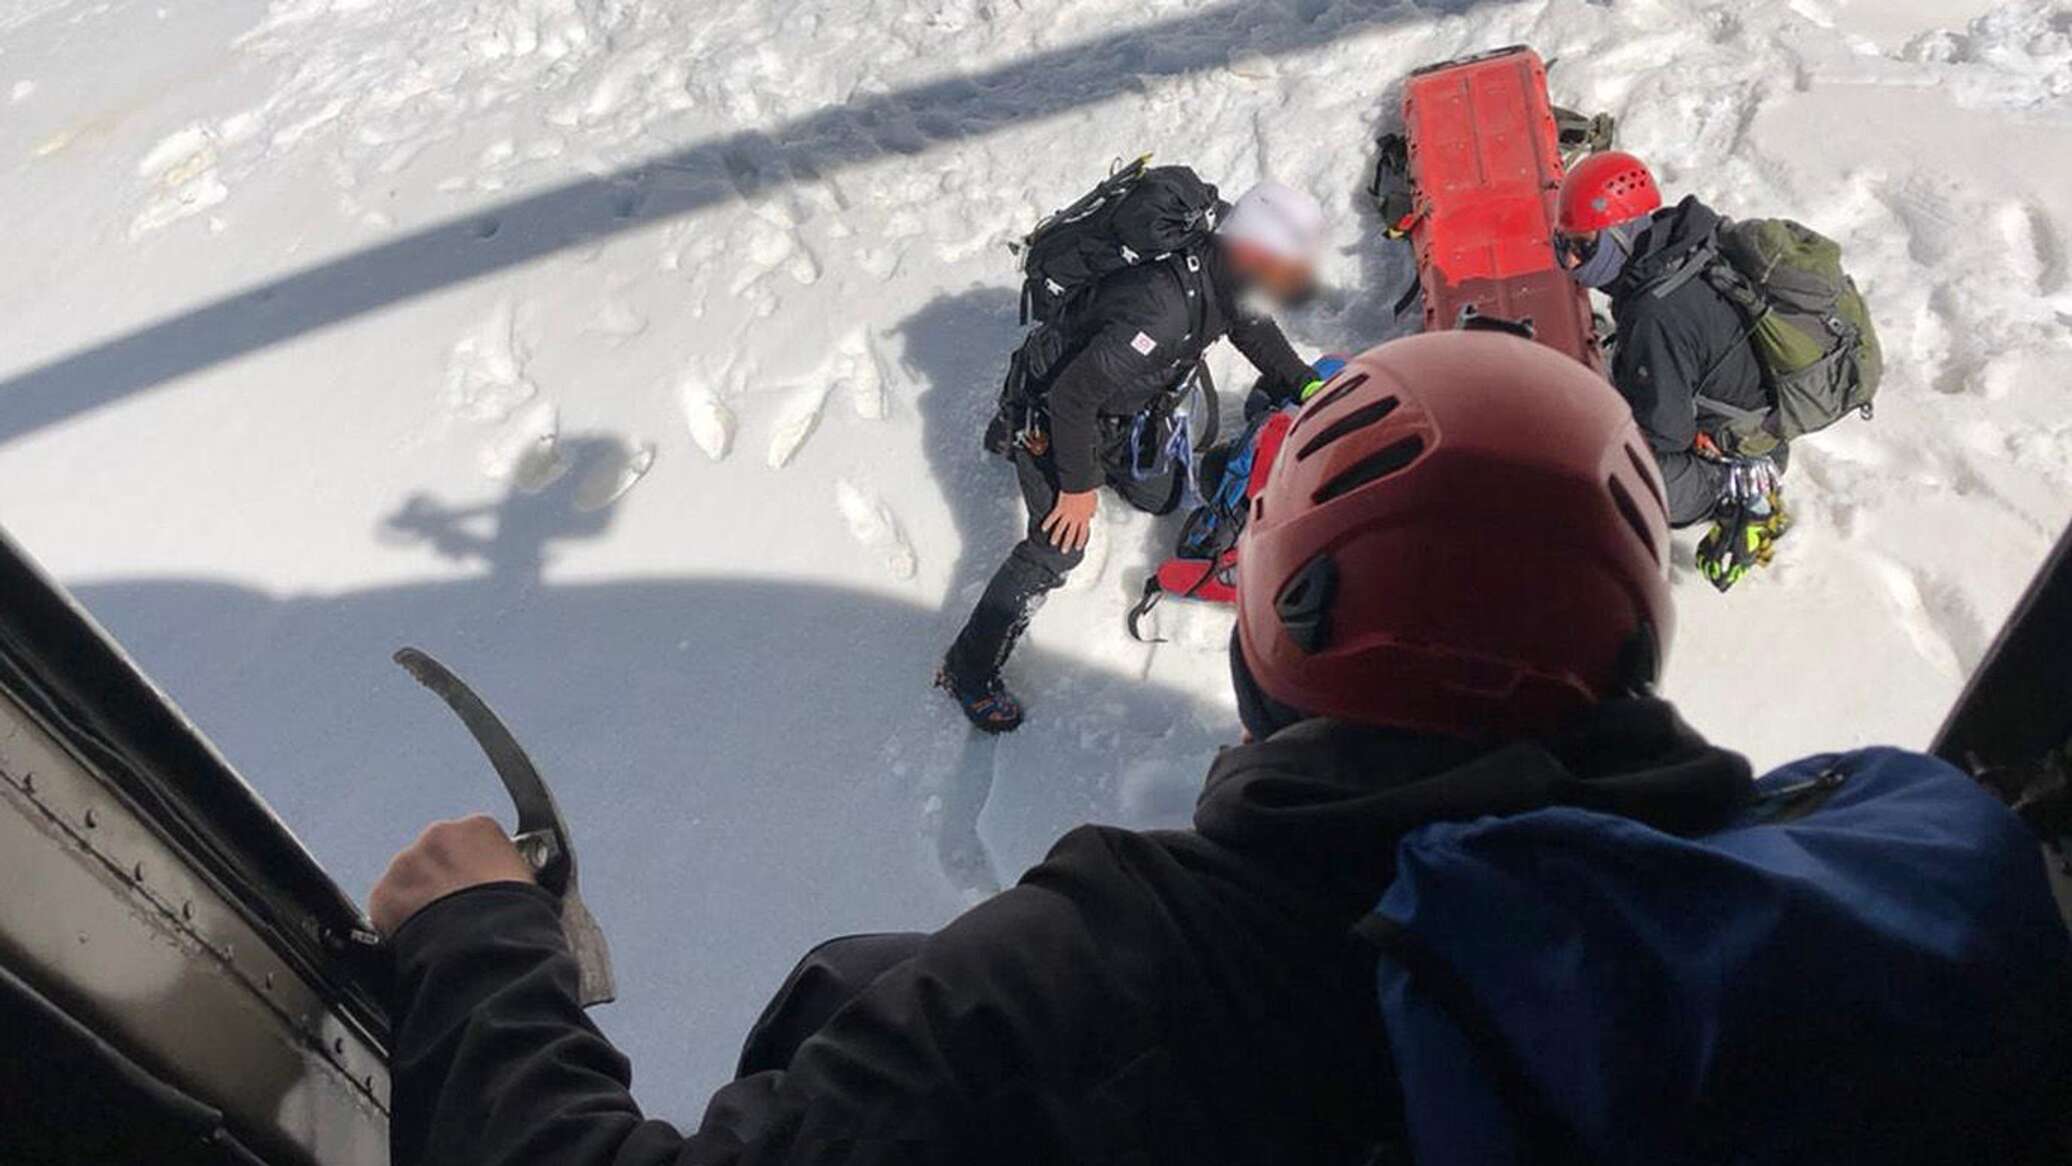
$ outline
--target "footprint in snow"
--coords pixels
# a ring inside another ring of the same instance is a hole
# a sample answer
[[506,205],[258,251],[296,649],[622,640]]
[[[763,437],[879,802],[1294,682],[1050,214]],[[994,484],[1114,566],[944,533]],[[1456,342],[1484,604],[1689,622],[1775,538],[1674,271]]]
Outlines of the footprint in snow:
[[620,344],[644,333],[649,325],[647,318],[625,301],[613,298],[606,301],[586,327],[586,331],[603,337],[614,344]]
[[1936,267],[1953,258],[1962,258],[1959,241],[1971,237],[1965,226],[1973,217],[1959,195],[1947,185],[1916,177],[1888,185],[1879,195],[1898,219],[1904,232],[1910,258],[1923,267]]
[[873,339],[868,330],[859,328],[848,334],[838,346],[838,358],[833,382],[850,400],[858,417],[869,420],[882,420],[889,414],[883,368]]
[[1916,653],[1939,671],[1952,677],[1962,675],[1958,653],[1942,627],[1938,612],[1932,609],[1924,596],[1921,580],[1905,567],[1893,561],[1878,559],[1872,562],[1886,588],[1888,597],[1900,616],[1900,624]]
[[447,402],[455,414],[470,421],[503,422],[538,393],[536,385],[527,376],[528,351],[518,332],[516,307],[510,299],[503,299],[467,334],[456,341],[449,356],[445,387]]
[[744,240],[739,253],[742,258],[730,286],[731,294],[742,295],[772,272],[789,266],[796,256],[797,240],[791,231],[772,225],[757,217],[749,216],[742,229]]
[[881,501],[846,479],[836,481],[836,504],[851,534],[861,546],[880,555],[889,571],[898,579],[905,580],[915,577],[918,564],[916,553],[894,513]]
[[2060,233],[2048,210],[2033,203],[2015,202],[2003,207],[1999,216],[2001,228],[2009,250],[2012,271],[2026,281],[2032,283],[2038,296],[2049,297],[2065,289],[2066,280],[2066,258]]

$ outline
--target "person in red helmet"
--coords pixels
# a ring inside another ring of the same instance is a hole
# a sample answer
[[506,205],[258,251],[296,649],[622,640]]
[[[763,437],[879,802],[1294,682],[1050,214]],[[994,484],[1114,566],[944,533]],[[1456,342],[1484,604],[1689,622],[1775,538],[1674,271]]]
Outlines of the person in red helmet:
[[[1431,1120],[1456,1113],[1410,1101],[1471,1071],[1471,1059],[1399,1057],[1394,1046],[1420,1034],[1384,1023],[1394,999],[1376,988],[1383,957],[1359,934],[1404,871],[1399,855],[1435,829],[1587,807],[1629,832],[1693,831],[1746,808],[1757,795],[1746,760],[1705,742],[1647,689],[1671,643],[1674,619],[1664,565],[1670,530],[1660,481],[1629,411],[1604,380],[1564,355],[1507,334],[1454,332],[1397,341],[1352,360],[1301,413],[1246,531],[1232,673],[1250,740],[1214,760],[1189,830],[1145,832],[1089,825],[1070,832],[1020,882],[932,934],[882,934],[831,941],[806,956],[751,1031],[737,1072],[688,1131],[643,1115],[628,1092],[629,1065],[585,1016],[554,905],[488,818],[437,825],[398,858],[373,891],[369,913],[396,956],[392,1096],[394,1165],[547,1162],[562,1166],[821,1163],[1322,1163],[1425,1162],[1531,1161],[1541,1158],[1424,1152]],[[2032,843],[1994,898],[2051,912]],[[1535,949],[1486,911],[1459,925],[1523,955]],[[1811,1091],[1761,1098],[1765,1113],[1819,1111],[1829,1099]],[[1560,1045],[1590,1059],[1628,1033],[1588,1031]],[[1965,1143],[1992,1160],[2023,1125]],[[1743,1161],[1646,1154],[1551,1161]],[[2030,1043],[2010,1036],[2003,1060],[2031,1070]],[[1853,1023],[1813,982],[1792,991]],[[1987,1101],[2021,1095],[1981,1070]],[[1912,1139],[1917,1110],[1899,1108],[1892,1128]]]
[[1761,413],[1772,405],[1744,313],[1700,274],[1718,255],[1709,245],[1724,220],[1694,196],[1668,207],[1649,167],[1632,153],[1606,152],[1579,161],[1567,175],[1560,194],[1557,243],[1574,279],[1609,296],[1616,327],[1612,380],[1632,408],[1665,479],[1673,526],[1682,527],[1711,520],[1719,513],[1744,506],[1770,509],[1790,450],[1782,444],[1756,452],[1736,449],[1727,409]]
[[1675,624],[1667,583],[1668,519],[1664,490],[1630,412],[1595,373],[1545,360],[1513,336],[1438,333],[1406,340],[1371,353],[1297,422],[1246,533],[1239,569],[1239,607],[1233,661],[1241,718],[1256,737],[1317,716],[1478,741],[1549,735],[1611,695],[1644,691],[1654,680]]

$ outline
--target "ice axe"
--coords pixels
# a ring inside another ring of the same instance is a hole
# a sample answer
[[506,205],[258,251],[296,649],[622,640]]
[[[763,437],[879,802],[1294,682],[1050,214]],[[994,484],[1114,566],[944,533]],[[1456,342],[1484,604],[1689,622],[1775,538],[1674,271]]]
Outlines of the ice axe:
[[518,819],[513,841],[534,872],[540,885],[559,900],[561,925],[579,969],[579,1001],[584,1008],[614,1000],[615,984],[606,937],[580,897],[576,856],[564,819],[547,784],[508,728],[473,690],[440,662],[418,648],[404,647],[392,657],[421,684],[438,696],[455,712],[487,756],[517,808]]

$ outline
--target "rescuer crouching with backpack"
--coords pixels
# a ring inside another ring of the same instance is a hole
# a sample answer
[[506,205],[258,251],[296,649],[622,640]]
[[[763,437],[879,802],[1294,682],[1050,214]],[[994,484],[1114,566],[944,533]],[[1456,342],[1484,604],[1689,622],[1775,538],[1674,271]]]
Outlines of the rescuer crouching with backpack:
[[1864,301],[1843,267],[1839,245],[1796,223],[1780,219],[1729,221],[1692,196],[1668,208],[1649,168],[1631,153],[1608,152],[1582,159],[1567,175],[1560,196],[1557,247],[1575,280],[1610,297],[1616,328],[1612,381],[1631,406],[1661,470],[1674,526],[1715,523],[1698,550],[1699,569],[1722,592],[1768,561],[1790,522],[1779,488],[1791,441],[1858,412],[1868,417],[1883,368],[1879,342]]
[[1145,168],[1141,160],[1040,225],[1024,243],[1024,315],[1038,323],[1014,356],[986,445],[1012,462],[1027,509],[1027,533],[998,570],[945,658],[937,682],[979,729],[999,734],[1019,727],[1024,709],[1003,683],[1001,671],[1037,606],[1083,559],[1103,484],[1149,514],[1170,514],[1182,499],[1195,440],[1180,410],[1200,390],[1193,422],[1213,425],[1218,402],[1202,361],[1204,350],[1226,334],[1281,399],[1293,399],[1317,379],[1259,303],[1296,304],[1313,291],[1316,261],[1327,236],[1324,212],[1313,197],[1278,183],[1263,182],[1226,207],[1214,189],[1183,167]]

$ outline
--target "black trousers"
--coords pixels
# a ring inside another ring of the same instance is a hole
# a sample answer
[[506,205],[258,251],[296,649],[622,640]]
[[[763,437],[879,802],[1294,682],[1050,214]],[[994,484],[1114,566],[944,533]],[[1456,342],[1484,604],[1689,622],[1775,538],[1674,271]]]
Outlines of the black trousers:
[[[993,576],[971,616],[945,657],[945,670],[962,691],[974,691],[998,676],[1043,598],[1064,583],[1069,572],[1083,561],[1083,551],[1064,551],[1053,545],[1041,526],[1056,506],[1062,490],[1053,459],[1047,454],[1037,457],[1018,444],[1010,454],[1027,511],[1025,536]],[[1103,418],[1100,459],[1108,485],[1138,510],[1161,515],[1174,511],[1185,489],[1185,467],[1171,463],[1144,477],[1136,464],[1148,459],[1135,446],[1130,419]]]
[[[1657,454],[1657,463],[1665,482],[1672,527],[1682,529],[1714,520],[1719,514],[1722,491],[1726,483],[1727,471],[1722,464],[1694,452]],[[1791,459],[1791,446],[1781,443],[1768,454],[1781,475],[1788,471]]]

